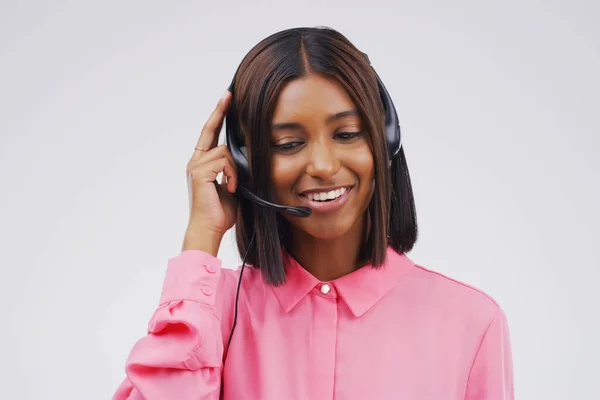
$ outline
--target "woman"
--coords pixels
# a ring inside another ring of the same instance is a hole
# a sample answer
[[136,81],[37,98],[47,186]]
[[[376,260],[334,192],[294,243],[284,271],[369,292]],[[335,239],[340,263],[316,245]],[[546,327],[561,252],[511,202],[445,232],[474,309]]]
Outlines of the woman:
[[[305,28],[282,31],[261,41],[242,61],[230,90],[226,92],[205,125],[188,166],[191,212],[181,254],[169,260],[160,303],[148,326],[148,334],[135,345],[126,363],[126,377],[113,399],[409,399],[413,400],[512,399],[512,363],[506,316],[493,299],[478,290],[416,265],[406,255],[417,239],[417,224],[410,180],[403,150],[389,151],[399,131],[389,131],[393,112],[380,95],[381,85],[367,58],[339,33],[327,28]],[[235,225],[239,253],[252,268],[234,270],[222,269],[217,255],[224,233]],[[289,207],[309,207],[310,217],[276,210],[235,194],[248,191],[267,201]],[[249,162],[250,177],[242,175],[234,129],[239,129]],[[226,114],[229,146],[215,146]],[[221,171],[225,178],[221,184],[214,182]]]

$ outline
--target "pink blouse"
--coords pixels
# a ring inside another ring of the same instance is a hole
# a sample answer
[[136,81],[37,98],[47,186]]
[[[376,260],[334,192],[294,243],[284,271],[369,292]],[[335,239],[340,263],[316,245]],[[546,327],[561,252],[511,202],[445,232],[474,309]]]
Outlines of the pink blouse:
[[405,255],[396,253],[390,247],[385,264],[380,270],[366,266],[334,281],[320,282],[284,252],[288,280],[283,286],[273,287],[264,283],[258,270],[247,266],[242,277],[237,324],[230,348],[225,349],[233,323],[235,295],[239,270],[221,269],[221,260],[200,251],[188,250],[169,260],[160,303],[148,326],[148,334],[135,344],[126,362],[126,378],[114,394],[113,400],[272,399],[283,400],[334,399],[487,400],[514,399],[511,349],[506,316],[494,300],[481,291],[415,264]]

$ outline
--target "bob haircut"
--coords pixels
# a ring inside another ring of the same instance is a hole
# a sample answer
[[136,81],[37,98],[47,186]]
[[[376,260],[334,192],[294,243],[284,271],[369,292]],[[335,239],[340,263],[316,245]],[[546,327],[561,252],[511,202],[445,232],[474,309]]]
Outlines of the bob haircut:
[[[371,264],[375,269],[384,263],[388,245],[401,254],[410,251],[417,239],[416,213],[410,177],[403,149],[393,158],[390,166],[384,131],[384,107],[380,97],[375,73],[365,55],[340,33],[328,27],[288,29],[269,36],[252,48],[242,61],[234,79],[235,95],[233,100],[239,127],[248,151],[251,182],[246,183],[249,189],[266,200],[273,201],[274,195],[270,181],[271,167],[272,141],[270,129],[279,94],[288,82],[312,74],[316,74],[335,81],[345,89],[357,107],[372,148],[374,163],[375,190],[366,213],[365,236],[359,253],[360,265]],[[247,254],[247,263],[260,270],[265,282],[272,285],[280,285],[286,281],[286,273],[281,250],[290,250],[289,222],[275,211],[240,198],[236,226],[236,239],[240,256]],[[254,245],[249,248],[253,232],[256,236]]]

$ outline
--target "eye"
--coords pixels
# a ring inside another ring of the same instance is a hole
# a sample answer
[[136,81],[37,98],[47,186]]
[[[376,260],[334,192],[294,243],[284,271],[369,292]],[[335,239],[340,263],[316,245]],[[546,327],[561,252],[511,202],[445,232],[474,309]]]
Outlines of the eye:
[[276,152],[283,152],[290,151],[298,146],[302,145],[302,142],[297,141],[295,142],[291,142],[274,145],[273,147]]
[[334,138],[339,139],[343,141],[348,141],[356,138],[362,136],[363,132],[339,132],[334,135]]

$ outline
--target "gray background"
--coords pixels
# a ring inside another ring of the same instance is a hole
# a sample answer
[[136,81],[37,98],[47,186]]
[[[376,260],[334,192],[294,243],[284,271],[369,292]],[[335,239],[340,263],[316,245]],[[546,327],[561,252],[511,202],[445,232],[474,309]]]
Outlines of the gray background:
[[[124,362],[133,343],[142,336],[158,300],[167,259],[178,254],[189,213],[185,169],[203,123],[226,88],[242,56],[258,41],[277,30],[304,25],[326,25],[338,29],[369,55],[398,107],[418,208],[421,237],[410,257],[416,262],[487,291],[502,305],[509,318],[514,352],[516,389],[518,399],[598,399],[600,362],[598,294],[599,180],[600,5],[594,1],[296,1],[105,1],[1,2],[0,17],[0,266],[1,270],[0,397],[8,399],[108,399],[124,377]],[[219,251],[226,267],[236,267],[239,260],[229,235]]]

